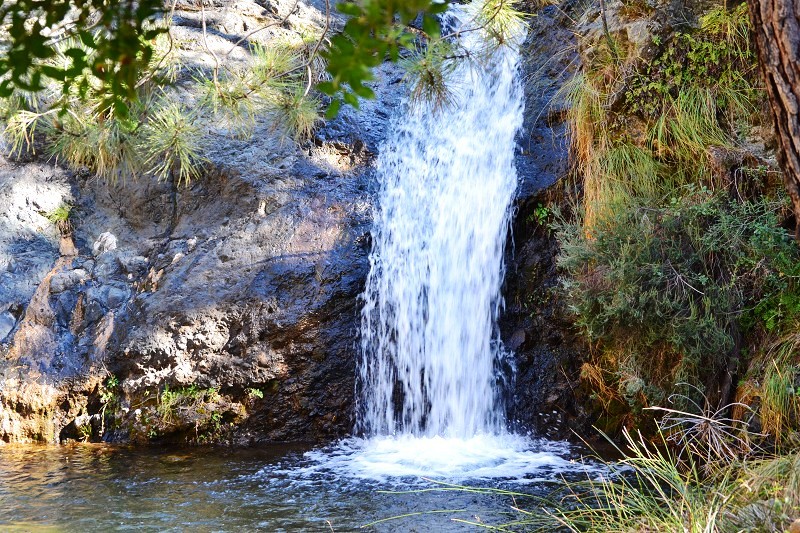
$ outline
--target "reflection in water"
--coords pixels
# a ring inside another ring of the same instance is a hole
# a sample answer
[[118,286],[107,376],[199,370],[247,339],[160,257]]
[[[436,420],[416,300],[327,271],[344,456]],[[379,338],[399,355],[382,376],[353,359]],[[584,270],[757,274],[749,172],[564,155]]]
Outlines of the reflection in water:
[[[255,531],[349,531],[376,520],[398,515],[448,509],[462,510],[450,513],[416,515],[375,525],[378,531],[461,531],[465,527],[451,518],[474,520],[475,515],[486,521],[500,521],[499,513],[508,512],[511,502],[500,496],[447,491],[393,494],[380,491],[428,488],[437,486],[416,476],[394,480],[354,479],[352,474],[334,466],[320,468],[319,453],[300,446],[270,446],[258,450],[196,449],[187,450],[133,449],[93,445],[80,445],[64,447],[0,447],[0,531]],[[505,482],[505,486],[540,495],[550,491],[569,463],[562,461],[557,465],[543,466],[532,483]],[[496,480],[485,485],[504,485]],[[580,468],[573,464],[575,476]]]

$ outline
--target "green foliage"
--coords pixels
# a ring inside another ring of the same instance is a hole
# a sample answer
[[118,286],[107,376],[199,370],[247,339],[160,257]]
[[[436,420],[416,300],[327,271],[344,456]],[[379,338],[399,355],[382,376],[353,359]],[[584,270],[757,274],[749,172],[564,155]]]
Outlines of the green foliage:
[[437,38],[440,33],[439,23],[434,16],[447,10],[447,1],[433,0],[384,0],[378,1],[361,0],[351,3],[340,2],[336,9],[349,17],[342,32],[331,38],[330,48],[321,54],[327,62],[331,80],[320,84],[319,90],[337,98],[332,108],[335,113],[342,101],[358,108],[358,97],[373,98],[375,93],[364,84],[373,79],[372,69],[381,64],[387,57],[395,62],[399,60],[401,50],[413,48],[416,36],[406,28],[410,22],[423,12],[423,29],[428,37]]
[[[45,90],[52,81],[59,85],[64,97],[99,98],[101,113],[111,112],[118,117],[127,117],[131,103],[139,99],[143,80],[169,81],[176,71],[171,68],[160,68],[164,58],[159,56],[159,36],[167,31],[166,25],[153,25],[153,21],[163,15],[163,3],[153,0],[143,0],[134,4],[115,0],[91,0],[87,3],[68,0],[21,0],[6,4],[0,10],[0,24],[7,25],[9,38],[0,61],[0,98],[19,93],[35,93]],[[313,71],[326,67],[330,79],[318,85],[320,91],[334,97],[328,113],[334,116],[343,102],[358,107],[358,98],[372,98],[375,94],[365,83],[373,79],[372,70],[387,58],[397,63],[403,50],[412,50],[420,46],[420,39],[433,43],[443,40],[437,16],[448,8],[448,0],[360,0],[339,3],[336,9],[349,17],[342,31],[327,40],[327,25],[321,36],[315,31],[301,30],[306,62],[302,65],[290,65],[293,58],[274,54],[274,49],[255,50],[257,56],[266,51],[265,71],[255,72],[255,78],[268,74],[275,79],[309,68]],[[519,27],[521,14],[513,8],[513,0],[484,0],[472,22],[478,28],[462,28],[457,31],[482,29],[495,44],[504,44]],[[429,75],[439,72],[440,60],[427,57],[427,67],[416,70]],[[407,26],[421,15],[422,31],[411,29]],[[213,75],[216,91],[219,72],[218,66]],[[224,100],[230,96],[223,91],[217,98]],[[296,136],[303,137],[306,133],[301,129]],[[143,74],[155,68],[161,72]]]
[[[141,124],[154,114],[152,107],[163,102],[150,97],[155,85],[174,79],[174,61],[165,55],[164,38],[159,37],[152,44],[158,52],[152,59],[146,69],[139,72],[143,77],[138,80],[137,100],[125,100],[126,112],[121,114],[107,104],[107,94],[103,92],[102,86],[84,71],[80,82],[75,78],[69,89],[59,93],[60,87],[51,86],[49,90],[26,98],[14,96],[6,100],[6,125],[4,136],[8,142],[11,154],[17,156],[34,149],[34,134],[41,133],[39,139],[45,141],[46,154],[74,168],[87,168],[102,178],[112,181],[122,175],[136,175],[144,170],[145,158]],[[89,57],[97,51],[68,39],[57,45],[55,62],[63,61],[65,54],[75,47],[82,47]],[[86,91],[79,88],[86,82]]]
[[137,174],[141,169],[137,132],[139,124],[131,113],[125,118],[117,118],[111,113],[94,113],[79,101],[75,100],[76,109],[68,109],[60,114],[49,113],[42,116],[43,130],[48,143],[46,152],[58,161],[63,161],[74,168],[89,168],[97,175],[105,179],[112,180],[120,173]]
[[206,401],[216,401],[218,394],[216,389],[201,389],[194,385],[175,389],[171,389],[166,384],[158,399],[157,413],[160,415],[161,421],[168,425],[173,424],[179,419],[179,410],[187,410],[191,408],[195,408],[199,403]]
[[418,49],[402,61],[406,74],[406,78],[412,88],[412,96],[415,101],[430,102],[434,109],[445,107],[451,104],[453,96],[448,83],[448,77],[457,66],[457,60],[452,56],[455,52],[453,43],[443,40],[432,41],[426,48]]
[[62,235],[66,236],[71,235],[73,229],[73,225],[70,217],[73,207],[71,204],[65,203],[50,211],[41,213],[51,223],[55,226]]
[[177,185],[188,185],[190,181],[199,177],[202,166],[207,161],[203,155],[201,130],[194,112],[183,105],[172,101],[157,107],[149,122],[145,123],[142,129],[142,138],[146,164],[152,167],[148,170],[160,179],[173,178]]
[[656,118],[666,111],[662,103],[674,101],[688,88],[707,91],[716,98],[715,107],[725,110],[731,107],[739,107],[743,101],[760,98],[755,85],[757,70],[757,58],[749,39],[749,21],[746,4],[741,4],[729,11],[722,6],[714,7],[700,19],[700,26],[697,30],[678,33],[666,44],[662,53],[652,61],[642,65],[629,82],[626,92],[626,104],[631,113],[640,113],[649,118]]
[[118,390],[117,390],[120,384],[118,377],[114,375],[110,375],[105,381],[101,389],[100,402],[105,406],[113,403],[117,401]]
[[234,135],[245,138],[251,134],[258,116],[271,115],[275,129],[284,129],[294,140],[301,141],[310,138],[316,125],[321,119],[320,113],[321,103],[311,90],[311,80],[305,79],[306,67],[310,69],[315,59],[303,40],[299,46],[290,42],[280,40],[268,45],[253,45],[253,61],[251,67],[240,71],[229,70],[197,80],[205,86],[205,100],[203,104],[210,107],[216,115],[224,118]]
[[511,0],[484,0],[475,19],[475,26],[481,28],[490,41],[490,49],[507,44],[510,38],[518,35],[522,27],[525,16],[522,12],[515,9],[516,2]]
[[551,209],[545,206],[540,203],[539,202],[527,220],[539,226],[546,227],[550,218],[552,213]]
[[[742,4],[729,11],[723,6],[713,7],[700,20],[700,26],[663,38],[652,61],[625,55],[621,48],[600,42],[581,73],[563,92],[572,105],[569,113],[577,171],[582,177],[582,202],[574,219],[556,223],[562,247],[559,261],[564,273],[563,293],[578,325],[593,348],[586,379],[605,411],[625,401],[635,417],[644,415],[641,408],[664,402],[680,382],[688,382],[704,393],[704,385],[723,375],[740,350],[735,340],[742,334],[755,341],[766,332],[780,330],[796,320],[800,291],[797,282],[798,251],[780,224],[787,212],[785,202],[760,195],[772,193],[766,174],[743,163],[740,139],[755,121],[764,93],[757,90],[756,57],[749,40],[747,8]],[[740,154],[738,161],[725,168],[727,154]],[[742,195],[737,181],[747,185]]]
[[73,206],[65,203],[50,211],[44,213],[45,218],[47,218],[49,222],[55,225],[59,225],[67,223],[69,220],[70,216]]
[[[342,33],[331,38],[331,47],[322,54],[327,63],[331,79],[318,85],[320,91],[335,98],[328,111],[329,116],[335,115],[343,102],[358,108],[360,98],[374,98],[374,92],[365,84],[373,79],[372,70],[387,59],[395,62],[402,61],[413,89],[413,95],[416,101],[431,101],[436,109],[450,102],[451,95],[447,85],[447,76],[460,60],[490,60],[492,53],[497,47],[510,44],[523,26],[523,14],[515,8],[516,0],[476,0],[471,19],[447,35],[442,35],[436,15],[444,12],[448,6],[448,0],[380,1],[359,0],[353,3],[339,3],[336,8],[350,17]],[[486,50],[470,53],[458,47],[457,38],[461,34],[480,30],[486,38]],[[412,31],[406,26],[421,14],[422,29]]]
[[736,151],[742,126],[751,123],[764,95],[756,87],[756,58],[749,41],[746,6],[742,5],[729,12],[719,6],[701,18],[701,27],[678,34],[662,47],[655,59],[646,62],[634,57],[622,58],[601,46],[585,69],[563,92],[571,104],[570,121],[578,169],[585,178],[584,201],[586,208],[586,229],[590,232],[595,220],[630,195],[649,195],[656,201],[674,186],[701,182],[711,186],[715,177],[709,164],[709,147],[714,146]]
[[[62,85],[64,95],[74,90],[85,96],[91,89],[101,97],[104,108],[113,110],[121,116],[127,114],[127,102],[134,97],[140,74],[152,57],[150,42],[165,30],[148,24],[161,12],[161,2],[156,0],[142,0],[137,3],[100,0],[77,2],[70,0],[19,0],[5,3],[0,8],[0,25],[4,26],[7,36],[0,59],[0,97],[9,97],[16,91],[38,92],[44,89],[48,78]],[[66,61],[54,63],[53,59],[59,55],[58,46],[71,38],[74,44],[61,52]]]
[[248,388],[245,392],[250,399],[262,399],[264,398],[264,394],[262,390],[255,388]]
[[771,302],[780,302],[788,288],[784,268],[800,263],[800,252],[778,222],[778,215],[785,202],[765,199],[743,203],[701,187],[679,188],[666,206],[654,206],[649,200],[631,196],[627,207],[619,207],[595,222],[591,236],[582,230],[582,221],[560,221],[556,226],[562,249],[558,264],[566,275],[563,285],[564,296],[578,326],[599,349],[600,362],[612,368],[621,393],[634,408],[661,403],[680,381],[702,387],[709,374],[721,371],[733,346],[732,331],[763,326],[758,317]]
[[281,94],[276,103],[277,118],[276,123],[284,126],[296,140],[305,140],[311,137],[316,123],[321,120],[320,113],[321,104],[319,100],[305,94],[298,89],[295,93]]

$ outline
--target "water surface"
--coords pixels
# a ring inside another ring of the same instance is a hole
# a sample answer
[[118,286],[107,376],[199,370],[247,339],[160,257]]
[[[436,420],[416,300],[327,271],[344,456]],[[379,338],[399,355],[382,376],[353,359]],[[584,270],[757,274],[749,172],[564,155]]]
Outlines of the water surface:
[[[461,531],[474,529],[453,519],[499,523],[507,521],[513,503],[508,497],[456,491],[418,491],[445,487],[426,478],[474,486],[510,488],[543,497],[557,486],[562,476],[581,476],[582,466],[569,461],[578,456],[563,444],[529,441],[530,449],[508,447],[502,457],[489,452],[496,442],[475,440],[461,445],[471,454],[455,453],[458,464],[443,460],[458,442],[438,439],[398,443],[389,438],[380,440],[349,439],[325,448],[312,449],[302,445],[265,446],[257,449],[235,450],[220,448],[164,449],[156,448],[136,449],[103,445],[43,446],[0,446],[0,531],[15,531],[351,531],[375,521],[401,515],[411,516],[380,522],[367,529],[379,531]],[[517,503],[535,510],[536,502],[517,499]]]

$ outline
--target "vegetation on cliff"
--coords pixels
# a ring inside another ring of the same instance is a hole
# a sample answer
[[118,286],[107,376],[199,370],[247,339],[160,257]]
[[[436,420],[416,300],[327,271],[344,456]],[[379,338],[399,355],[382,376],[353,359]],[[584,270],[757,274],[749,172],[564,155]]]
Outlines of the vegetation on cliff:
[[[564,274],[563,295],[589,345],[591,354],[581,373],[592,389],[608,432],[639,425],[654,417],[643,408],[666,404],[687,383],[713,405],[725,405],[737,399],[773,406],[770,368],[782,376],[794,376],[794,357],[773,357],[777,346],[793,336],[800,306],[800,288],[796,282],[800,255],[786,227],[791,213],[774,164],[759,137],[769,123],[754,52],[748,38],[749,19],[744,5],[729,10],[721,5],[700,15],[697,27],[651,37],[652,57],[644,61],[641,48],[599,38],[585,53],[586,65],[570,89],[570,115],[582,197],[573,217],[555,224],[561,246],[560,264]],[[702,398],[688,395],[699,406]]]
[[[620,464],[628,468],[607,479],[576,485],[554,496],[549,517],[523,515],[515,525],[561,524],[575,531],[770,531],[787,529],[800,512],[796,450],[800,442],[797,324],[800,319],[800,253],[792,234],[796,223],[775,153],[770,107],[760,72],[746,5],[686,6],[679,16],[697,23],[664,22],[662,8],[622,2],[601,8],[596,26],[584,25],[578,40],[584,67],[567,90],[577,180],[572,184],[573,201],[552,226],[560,243],[561,295],[588,350],[579,376],[590,396],[597,427],[622,439]],[[642,40],[629,39],[636,21],[660,18]]]

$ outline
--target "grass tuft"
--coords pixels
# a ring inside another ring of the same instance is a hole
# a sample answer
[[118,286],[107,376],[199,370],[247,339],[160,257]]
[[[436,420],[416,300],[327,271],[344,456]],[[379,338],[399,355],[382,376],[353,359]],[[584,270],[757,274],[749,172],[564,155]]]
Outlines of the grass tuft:
[[146,155],[146,164],[150,166],[150,172],[159,179],[163,180],[173,178],[177,185],[188,185],[193,179],[197,179],[200,175],[202,167],[208,160],[203,156],[202,133],[193,111],[176,102],[169,102],[157,108],[155,114],[142,128],[142,141]]

